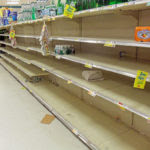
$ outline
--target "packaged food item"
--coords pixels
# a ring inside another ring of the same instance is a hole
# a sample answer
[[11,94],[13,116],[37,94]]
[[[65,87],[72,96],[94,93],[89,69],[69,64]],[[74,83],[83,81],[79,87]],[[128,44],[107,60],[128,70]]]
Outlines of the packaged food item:
[[136,27],[135,34],[135,40],[139,42],[150,42],[150,26],[138,26],[140,27]]
[[55,48],[55,54],[63,55],[67,54],[67,55],[71,54],[75,54],[75,49],[73,45],[56,45]]

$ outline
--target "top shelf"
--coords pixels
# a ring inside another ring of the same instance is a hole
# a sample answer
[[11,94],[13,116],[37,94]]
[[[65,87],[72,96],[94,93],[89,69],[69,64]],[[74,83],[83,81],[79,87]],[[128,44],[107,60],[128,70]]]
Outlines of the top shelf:
[[[135,0],[137,1],[132,1],[124,3],[112,5],[90,9],[77,12],[74,13],[74,18],[83,17],[98,15],[104,14],[115,13],[119,11],[130,11],[130,10],[134,11],[138,10],[142,10],[150,8],[150,0]],[[64,15],[61,15],[53,17],[48,17],[40,19],[30,21],[26,21],[12,24],[14,25],[14,26],[26,24],[30,24],[44,21],[52,21],[50,20],[54,21],[54,20],[66,18]],[[0,29],[3,29],[8,28],[12,25],[8,25],[4,26],[0,26]]]

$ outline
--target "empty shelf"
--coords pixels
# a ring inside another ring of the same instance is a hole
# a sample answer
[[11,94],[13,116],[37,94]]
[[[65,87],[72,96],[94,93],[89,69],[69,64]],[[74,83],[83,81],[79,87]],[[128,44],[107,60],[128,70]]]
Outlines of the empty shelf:
[[40,76],[44,76],[49,74],[46,72],[44,72],[40,69],[32,65],[29,65],[15,59],[10,57],[3,54],[1,54],[1,57],[13,65],[19,69],[23,72],[30,77]]
[[[150,88],[148,84],[145,90],[134,89],[133,86],[133,80],[126,79],[118,77],[119,76],[111,77],[111,75],[105,75],[105,80],[101,81],[93,82],[89,82],[83,79],[82,76],[82,71],[87,69],[74,63],[68,63],[70,62],[54,59],[50,57],[46,58],[48,57],[39,56],[37,57],[27,53],[25,56],[24,53],[16,50],[14,51],[13,49],[12,53],[19,55],[20,57],[24,57],[24,59],[28,60],[29,58],[30,63],[57,76],[65,80],[71,80],[75,85],[80,87],[88,91],[89,90],[93,91],[99,96],[115,104],[117,104],[120,102],[123,104],[126,109],[147,119],[149,118],[150,114],[150,104],[148,96],[149,97],[150,96],[149,92]],[[69,56],[72,57],[74,56]]]
[[[36,84],[36,85],[28,82],[27,84],[28,88],[38,94],[43,100],[45,102],[50,106],[48,107],[53,107],[62,117],[70,123],[76,128],[84,135],[94,144],[99,148],[97,149],[126,150],[149,150],[150,144],[149,140],[132,129],[127,127],[121,123],[114,120],[102,112],[88,105],[78,98],[70,94],[61,88],[55,86],[51,84],[47,81],[46,80]],[[15,73],[18,71],[9,66],[9,70],[14,73],[19,80],[21,80],[19,73]]]
[[[61,55],[60,58],[65,59],[70,61],[75,62],[82,64],[90,64],[95,68],[96,68],[108,71],[119,74],[134,78],[136,77],[137,73],[138,70],[142,70],[147,72],[150,73],[150,67],[149,69],[150,62],[142,60],[140,61],[135,61],[135,60],[124,57],[125,58],[119,58],[111,57],[104,55],[98,55],[91,53],[93,54],[82,53],[78,53],[80,54],[72,55]],[[148,82],[150,82],[150,74],[147,79]],[[54,52],[53,55],[55,56]]]
[[135,40],[119,39],[112,39],[98,38],[94,38],[78,37],[53,37],[49,39],[52,40],[60,40],[64,41],[79,42],[88,43],[99,44],[112,43],[113,45],[124,46],[140,47],[150,48],[150,42],[136,42]]

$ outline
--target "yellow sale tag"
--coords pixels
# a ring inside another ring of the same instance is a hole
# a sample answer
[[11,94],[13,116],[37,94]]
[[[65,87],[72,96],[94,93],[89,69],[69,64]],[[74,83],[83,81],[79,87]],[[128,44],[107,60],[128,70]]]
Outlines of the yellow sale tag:
[[67,84],[71,84],[72,82],[73,81],[69,80],[68,79]]
[[122,103],[120,102],[119,101],[118,105],[121,110],[125,111],[126,110]]
[[88,94],[94,97],[96,96],[96,93],[92,91],[88,91]]
[[55,17],[52,17],[52,20],[55,20]]
[[104,46],[109,47],[115,47],[115,42],[111,41],[106,41],[104,45]]
[[83,65],[87,68],[91,68],[90,69],[92,68],[92,64],[85,63],[87,64]]
[[45,71],[47,69],[43,68],[42,67],[42,71]]
[[140,70],[139,71],[138,69],[137,74],[134,84],[134,88],[144,89],[146,84],[146,80],[148,76],[148,73]]
[[74,13],[76,9],[72,6],[67,4],[64,10],[64,16],[66,16],[72,19],[74,15]]

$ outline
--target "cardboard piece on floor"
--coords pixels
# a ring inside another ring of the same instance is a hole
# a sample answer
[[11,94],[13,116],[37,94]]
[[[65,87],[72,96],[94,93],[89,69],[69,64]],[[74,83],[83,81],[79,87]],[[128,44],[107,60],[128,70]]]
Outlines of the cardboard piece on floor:
[[41,119],[41,123],[45,124],[49,124],[56,118],[52,115],[46,114],[42,120]]

